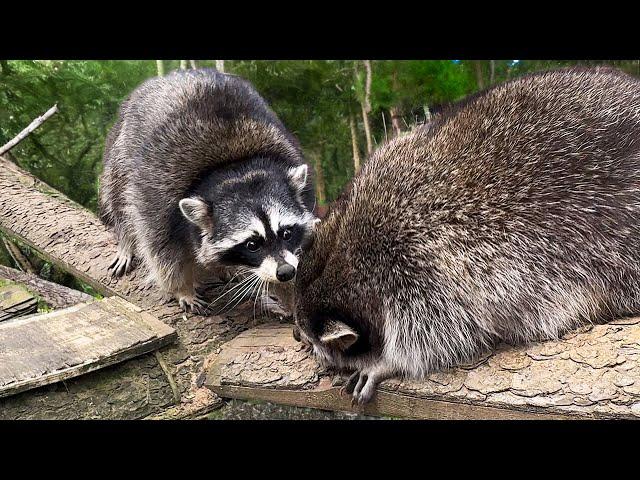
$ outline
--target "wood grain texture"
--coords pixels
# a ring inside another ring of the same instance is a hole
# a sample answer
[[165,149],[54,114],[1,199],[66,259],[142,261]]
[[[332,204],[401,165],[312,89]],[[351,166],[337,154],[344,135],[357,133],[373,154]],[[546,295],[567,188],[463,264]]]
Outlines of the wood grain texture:
[[363,407],[351,407],[350,398],[339,395],[339,387],[345,380],[343,376],[330,374],[321,368],[292,336],[290,325],[266,325],[242,333],[222,347],[221,352],[208,358],[208,375],[205,384],[221,397],[256,399],[298,406],[355,412],[374,415],[429,419],[549,419],[582,418],[632,419],[640,417],[640,317],[618,320],[606,325],[597,325],[568,334],[560,340],[520,347],[502,346],[473,365],[433,374],[424,381],[388,380],[382,383],[373,402]]
[[229,314],[204,317],[183,314],[174,301],[163,297],[154,286],[146,284],[137,270],[117,280],[110,277],[107,270],[116,251],[116,242],[112,234],[92,213],[4,158],[0,158],[0,230],[10,237],[22,241],[42,254],[46,259],[88,283],[105,296],[118,295],[175,328],[180,338],[160,352],[180,393],[180,405],[174,405],[175,397],[169,380],[153,354],[55,385],[0,400],[0,419],[25,418],[182,418],[197,415],[219,406],[220,400],[209,390],[202,386],[202,368],[205,357],[239,332],[261,322],[261,316],[253,311],[253,302],[242,305]]
[[37,312],[37,300],[25,287],[18,285],[8,285],[4,287],[0,286],[0,322],[8,320],[12,318],[30,314]]
[[70,307],[79,303],[95,301],[93,297],[87,294],[43,279],[38,276],[0,265],[0,280],[7,280],[18,283],[26,287],[30,291],[36,294],[46,303],[51,307],[55,309]]
[[120,298],[114,297],[99,301],[78,305],[46,314],[18,318],[0,324],[0,398],[52,383],[61,381],[117,363],[157,349],[174,341],[177,336],[175,330]]

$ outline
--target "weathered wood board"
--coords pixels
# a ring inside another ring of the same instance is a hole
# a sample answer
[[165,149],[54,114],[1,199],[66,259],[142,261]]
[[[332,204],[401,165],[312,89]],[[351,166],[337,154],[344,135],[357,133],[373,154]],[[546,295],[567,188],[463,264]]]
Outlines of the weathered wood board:
[[37,299],[25,288],[16,284],[0,286],[0,323],[12,318],[26,315],[37,312]]
[[640,418],[640,317],[618,320],[605,325],[592,326],[570,334],[561,339],[517,348],[505,346],[473,365],[433,374],[426,381],[388,380],[380,385],[374,401],[370,405],[351,407],[350,397],[340,395],[339,388],[346,378],[326,373],[292,336],[290,326],[282,325],[263,326],[244,332],[222,346],[221,351],[208,359],[208,373],[205,385],[224,398],[255,399],[291,405],[390,416],[429,419],[554,419],[577,418]]
[[45,314],[14,319],[0,324],[0,398],[26,390],[64,380],[120,362],[157,349],[175,340],[176,331],[118,296],[75,306]]

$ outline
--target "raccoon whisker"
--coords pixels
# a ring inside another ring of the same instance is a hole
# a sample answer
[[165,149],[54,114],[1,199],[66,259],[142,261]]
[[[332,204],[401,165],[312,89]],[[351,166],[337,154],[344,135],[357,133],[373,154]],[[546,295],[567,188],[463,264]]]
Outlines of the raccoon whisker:
[[238,283],[231,288],[226,291],[225,291],[219,296],[217,298],[210,302],[207,308],[214,304],[219,300],[225,296],[235,291],[237,294],[237,291],[248,284],[252,278],[252,276],[248,276],[244,278]]
[[263,290],[264,286],[266,282],[262,277],[259,283],[256,291],[256,295],[254,300],[253,311],[253,315],[254,321],[256,318],[256,305],[257,301],[261,294]]
[[261,303],[261,307],[262,315],[266,315],[268,319],[270,319],[269,312],[268,307],[267,309],[266,301],[268,301],[269,297],[269,282],[267,282],[266,287],[266,295],[262,298]]
[[253,274],[256,276],[248,277],[254,281],[246,282],[244,288],[237,292],[229,302],[227,302],[221,311],[225,309],[228,305],[233,304],[228,310],[230,310],[234,308],[248,296],[252,294],[253,290],[257,284],[260,280],[260,276]]
[[252,296],[253,292],[258,282],[257,280],[247,288],[243,294],[239,296],[235,302],[229,307],[229,311],[235,308],[241,303]]

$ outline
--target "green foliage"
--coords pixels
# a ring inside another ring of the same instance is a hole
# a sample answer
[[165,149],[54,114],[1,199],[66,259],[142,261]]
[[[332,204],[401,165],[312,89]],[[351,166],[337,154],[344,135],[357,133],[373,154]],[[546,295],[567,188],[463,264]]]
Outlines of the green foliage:
[[109,126],[113,123],[119,104],[135,86],[155,73],[155,64],[151,62],[121,61],[9,61],[4,63],[0,81],[0,144],[4,144],[24,128],[35,118],[57,103],[60,111],[11,151],[19,164],[88,208],[95,209],[97,197],[97,180],[101,167],[101,159],[105,136]]
[[[93,211],[96,207],[99,175],[105,136],[115,119],[119,103],[142,81],[157,74],[156,61],[4,61],[0,62],[0,144],[4,144],[38,116],[57,102],[60,111],[10,152],[18,163],[46,182]],[[322,167],[327,201],[334,199],[354,173],[349,122],[350,116],[355,120],[359,153],[365,159],[365,146],[361,107],[364,91],[365,69],[362,61],[339,60],[261,61],[226,61],[226,71],[248,78],[269,102],[274,110],[299,139],[305,153],[312,162]],[[478,84],[476,64],[463,60],[433,60],[388,61],[376,60],[372,62],[371,112],[369,116],[374,143],[379,144],[391,135],[390,108],[396,109],[400,115],[402,128],[408,129],[425,120],[425,110],[455,101],[475,91]],[[495,60],[493,64],[493,84],[528,72],[573,64],[594,65],[607,63],[640,76],[640,62],[636,60],[595,61]],[[491,61],[480,61],[484,86],[490,85]],[[179,68],[180,60],[164,60],[165,73]],[[198,61],[200,66],[214,66],[214,61]]]

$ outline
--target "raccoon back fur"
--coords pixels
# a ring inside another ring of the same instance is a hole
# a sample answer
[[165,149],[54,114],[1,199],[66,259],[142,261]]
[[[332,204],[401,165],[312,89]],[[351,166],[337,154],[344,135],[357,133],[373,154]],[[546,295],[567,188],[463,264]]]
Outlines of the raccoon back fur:
[[418,377],[468,361],[500,342],[519,343],[555,338],[580,324],[640,313],[640,81],[611,69],[568,69],[525,76],[477,94],[435,117],[431,123],[393,140],[376,150],[316,231],[312,247],[302,257],[296,283],[296,332],[326,365],[357,370],[345,386],[358,403],[370,400],[379,381],[394,375]]
[[196,293],[194,275],[196,264],[210,269],[219,264],[243,265],[265,281],[289,281],[295,273],[300,245],[309,232],[314,219],[311,213],[314,201],[311,180],[298,143],[251,85],[239,77],[208,69],[174,72],[164,77],[149,79],[137,88],[121,106],[118,119],[107,137],[100,189],[100,214],[105,223],[114,227],[119,243],[119,252],[112,266],[116,276],[127,272],[134,256],[139,257],[150,278],[164,290],[176,296],[184,308],[202,309],[204,302]]

